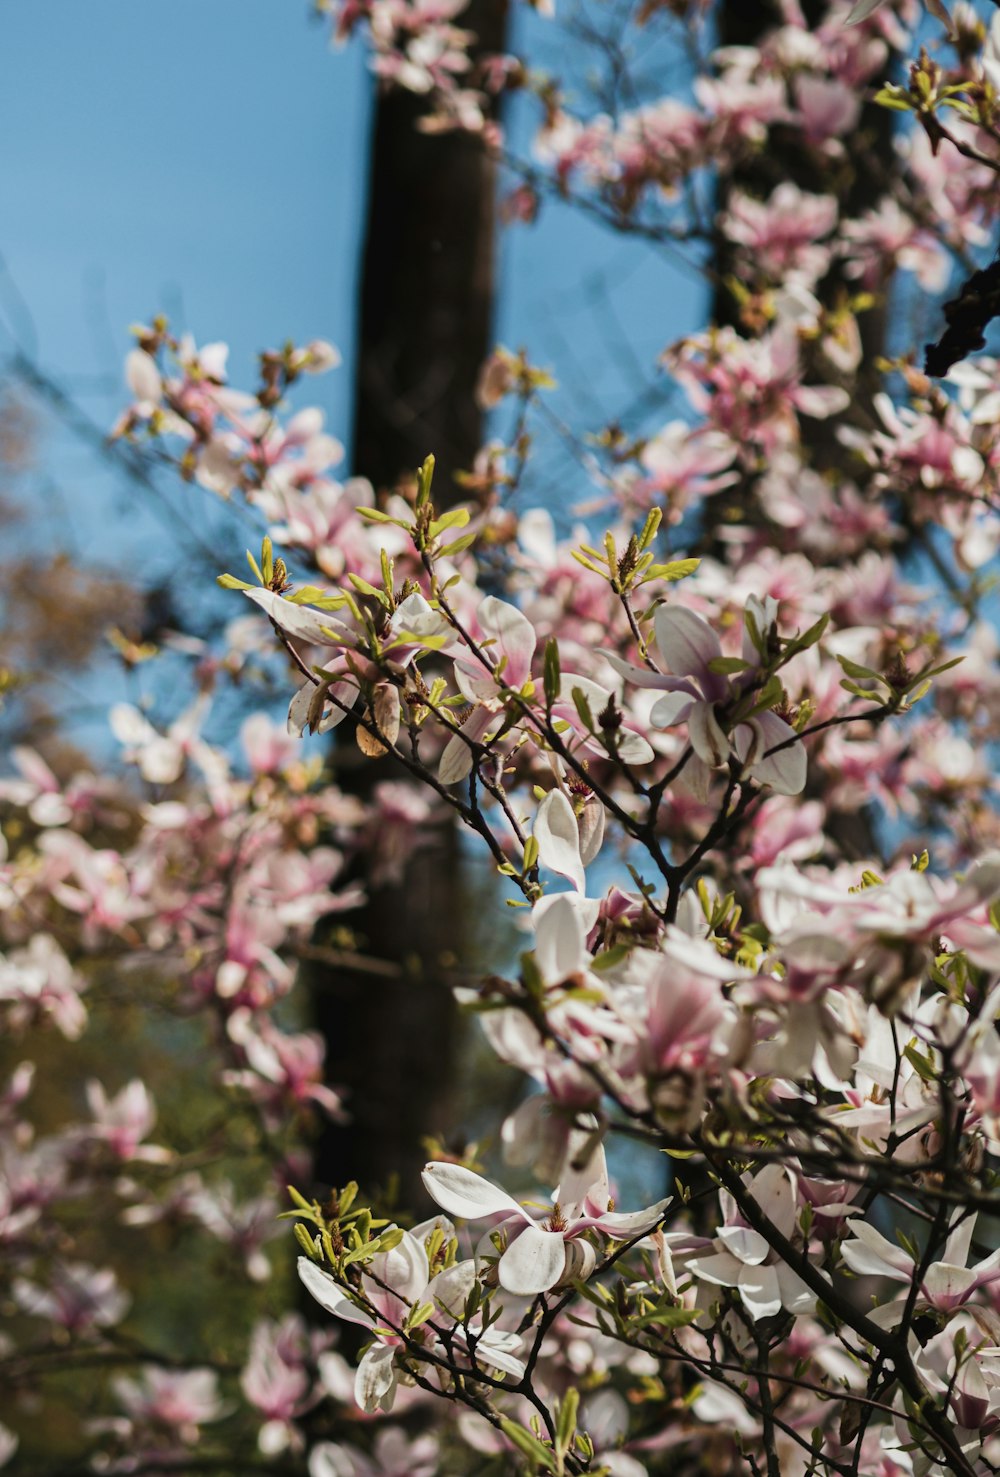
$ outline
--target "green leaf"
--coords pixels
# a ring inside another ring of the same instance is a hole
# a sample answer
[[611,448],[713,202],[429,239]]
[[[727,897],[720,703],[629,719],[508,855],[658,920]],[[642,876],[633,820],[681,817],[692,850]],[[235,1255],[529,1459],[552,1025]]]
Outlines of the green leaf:
[[876,105],[900,111],[913,111],[913,105],[904,89],[892,85],[881,88],[875,95],[873,100]]
[[265,535],[262,544],[262,552],[261,563],[264,582],[269,587],[273,579],[274,569],[273,548],[271,539]]
[[653,507],[649,512],[639,538],[639,551],[645,551],[652,542],[658,531],[662,518],[662,509]]
[[565,1393],[562,1400],[559,1404],[556,1424],[555,1445],[558,1452],[564,1454],[569,1451],[575,1437],[579,1407],[579,1392],[571,1386]]
[[429,454],[417,472],[418,488],[416,503],[417,507],[421,507],[428,502],[430,495],[435,467],[435,458],[433,454]]
[[431,522],[428,529],[428,533],[431,538],[435,538],[441,533],[452,527],[464,527],[470,522],[470,513],[468,508],[460,507],[451,510]]
[[252,585],[228,573],[224,573],[216,577],[216,583],[221,587],[225,589],[238,590],[248,590],[254,588]]
[[673,1306],[661,1309],[630,1322],[630,1328],[641,1328],[653,1326],[669,1329],[681,1328],[694,1323],[701,1315],[700,1311],[679,1306]]
[[347,597],[342,594],[331,594],[313,585],[306,585],[284,597],[291,603],[299,605],[309,605],[321,610],[331,611],[342,609],[349,603]]
[[554,637],[550,637],[545,646],[543,675],[545,699],[550,708],[557,700],[560,692],[561,676],[559,650],[558,645]]
[[783,686],[780,679],[776,674],[772,674],[756,697],[752,710],[753,714],[772,708],[781,702],[785,696]]
[[438,553],[441,557],[456,556],[472,546],[476,542],[477,534],[473,532],[459,538],[446,545],[439,548]]
[[853,661],[841,653],[836,653],[837,660],[845,674],[851,678],[872,680],[883,686],[887,686],[884,678],[879,672]]
[[588,700],[582,689],[574,687],[571,694],[574,705],[581,720],[588,732],[593,733],[595,729],[595,723]]
[[500,1416],[500,1427],[509,1440],[526,1456],[532,1461],[534,1469],[540,1466],[545,1470],[553,1473],[557,1471],[557,1463],[554,1453],[529,1431],[518,1423],[505,1416]]
[[413,526],[403,519],[391,516],[376,508],[358,507],[356,510],[359,515],[369,521],[378,523],[389,524],[408,530]]
[[817,644],[824,634],[829,624],[830,615],[828,611],[803,633],[792,640],[786,649],[785,655],[788,656],[809,648]]
[[266,585],[263,575],[255,557],[249,549],[246,552],[247,562],[261,585]]
[[701,561],[697,558],[691,558],[660,564],[651,564],[645,574],[644,582],[654,579],[661,579],[670,582],[675,582],[695,572],[698,568]]
[[721,675],[727,675],[742,672],[750,669],[751,664],[741,658],[720,656],[709,661],[708,670],[714,674]]
[[298,1221],[294,1227],[294,1234],[299,1245],[307,1256],[314,1261],[319,1261],[319,1255],[316,1243],[302,1223]]
[[384,604],[385,600],[384,592],[379,590],[361,577],[353,573],[349,573],[348,578],[354,589],[366,596],[373,597],[379,600]]

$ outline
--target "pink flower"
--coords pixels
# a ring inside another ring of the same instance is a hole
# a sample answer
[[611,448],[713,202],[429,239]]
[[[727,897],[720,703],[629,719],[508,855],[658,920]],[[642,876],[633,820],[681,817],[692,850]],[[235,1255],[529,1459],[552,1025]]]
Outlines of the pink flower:
[[427,1192],[447,1213],[472,1220],[505,1215],[499,1234],[507,1242],[496,1265],[500,1286],[513,1293],[529,1297],[549,1290],[567,1277],[586,1276],[597,1265],[595,1248],[581,1237],[591,1229],[616,1240],[625,1240],[651,1231],[663,1220],[669,1197],[644,1210],[624,1215],[609,1210],[608,1185],[601,1154],[597,1178],[577,1200],[563,1205],[557,1199],[550,1214],[540,1222],[506,1192],[464,1166],[442,1162],[428,1163],[422,1177]]

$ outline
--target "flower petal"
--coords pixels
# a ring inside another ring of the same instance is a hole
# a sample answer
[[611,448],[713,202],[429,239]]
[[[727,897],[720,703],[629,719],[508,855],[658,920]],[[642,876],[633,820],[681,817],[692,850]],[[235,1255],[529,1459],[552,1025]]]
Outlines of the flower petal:
[[391,1345],[375,1344],[364,1355],[358,1367],[355,1382],[355,1398],[358,1405],[370,1415],[380,1408],[388,1413],[394,1401],[397,1380],[393,1364],[395,1350]]
[[707,672],[709,662],[721,656],[721,647],[717,636],[705,620],[693,612],[678,606],[660,606],[655,615],[655,628],[657,644],[661,655],[674,675],[700,678],[712,675]]
[[564,1273],[566,1265],[566,1246],[561,1232],[547,1231],[529,1224],[510,1244],[498,1263],[498,1276],[500,1285],[510,1292],[519,1295],[529,1296],[544,1292],[556,1284]]
[[539,858],[542,866],[570,880],[577,892],[585,892],[585,875],[580,853],[578,824],[571,804],[562,791],[555,789],[547,794],[537,810],[533,833],[539,849]]
[[296,1262],[299,1278],[312,1297],[327,1311],[343,1320],[370,1328],[374,1325],[369,1315],[355,1305],[331,1276],[306,1257],[301,1255]]
[[782,1305],[780,1287],[776,1270],[773,1266],[745,1266],[740,1274],[738,1286],[741,1299],[753,1319],[757,1319],[772,1316],[780,1312]]
[[526,1213],[513,1197],[481,1176],[462,1166],[445,1162],[432,1162],[427,1164],[422,1174],[422,1181],[429,1195],[450,1215],[457,1215],[467,1219],[475,1219],[497,1214],[515,1214],[527,1221]]

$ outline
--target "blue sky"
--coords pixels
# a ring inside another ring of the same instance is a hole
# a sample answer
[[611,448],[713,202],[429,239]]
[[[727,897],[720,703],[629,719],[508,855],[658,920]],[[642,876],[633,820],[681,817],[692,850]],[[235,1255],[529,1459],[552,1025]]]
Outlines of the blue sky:
[[[234,380],[251,373],[256,349],[287,338],[331,337],[345,353],[345,370],[308,383],[342,437],[350,415],[350,359],[372,93],[360,46],[334,49],[304,0],[187,0],[128,6],[113,0],[49,7],[30,0],[7,0],[4,17],[6,76],[0,103],[0,126],[8,143],[0,169],[0,249],[11,276],[0,279],[2,317],[46,368],[58,375],[102,425],[112,419],[120,402],[120,368],[129,323],[163,309],[200,339],[227,339]],[[628,392],[629,370],[595,349],[608,329],[609,306],[635,344],[638,365],[647,365],[692,309],[691,284],[561,205],[546,207],[538,227],[508,231],[502,246],[497,336],[521,345],[563,372],[568,394],[588,384],[596,397]],[[72,480],[80,459],[56,456],[59,478]],[[93,487],[78,503],[83,521],[101,494]],[[20,311],[11,279],[29,311]]]

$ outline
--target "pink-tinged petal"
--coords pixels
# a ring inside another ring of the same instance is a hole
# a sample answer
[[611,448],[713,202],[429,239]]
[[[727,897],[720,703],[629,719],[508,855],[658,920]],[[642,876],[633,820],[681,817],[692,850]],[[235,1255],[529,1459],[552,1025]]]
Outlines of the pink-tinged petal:
[[730,743],[719,723],[711,703],[699,702],[691,705],[687,718],[689,740],[697,755],[711,768],[717,768],[724,764],[730,754]]
[[862,1221],[854,1220],[850,1226],[855,1239],[842,1243],[841,1253],[846,1264],[859,1275],[871,1275],[886,1276],[906,1281],[910,1281],[913,1271],[912,1258],[900,1247],[890,1242],[873,1227]]
[[938,1261],[929,1268],[921,1285],[921,1291],[933,1307],[948,1310],[964,1301],[980,1281],[973,1270]]
[[537,906],[533,916],[535,931],[535,960],[546,984],[559,983],[582,968],[585,958],[585,926],[571,896],[562,894],[554,896],[542,912]]
[[775,1315],[782,1309],[781,1292],[776,1269],[772,1266],[744,1266],[739,1277],[738,1286],[739,1293],[744,1305],[754,1320]]
[[557,1283],[563,1275],[566,1267],[566,1246],[561,1232],[546,1231],[530,1223],[510,1244],[498,1263],[498,1276],[500,1285],[510,1292],[519,1295],[529,1296],[545,1292]]
[[510,1195],[481,1176],[461,1166],[444,1162],[432,1162],[427,1164],[422,1174],[422,1181],[429,1195],[450,1215],[457,1215],[466,1219],[476,1219],[497,1214],[514,1214],[525,1220],[529,1219],[520,1205]]
[[661,687],[669,690],[668,684],[679,679],[670,679],[645,667],[641,667],[626,661],[611,651],[603,651],[601,654],[621,677],[631,684],[639,687],[656,689]]
[[311,644],[333,646],[354,645],[354,630],[337,619],[333,613],[316,611],[304,606],[295,604],[265,589],[251,589],[242,592],[252,601],[262,608],[269,617],[287,634]]
[[461,727],[461,732],[453,735],[446,745],[439,763],[438,778],[442,785],[452,785],[467,777],[472,770],[475,754],[469,743],[481,743],[492,726],[502,722],[502,715],[481,704],[470,714]]
[[543,867],[569,879],[579,893],[585,892],[585,875],[580,853],[578,824],[571,804],[562,791],[556,789],[549,792],[540,805],[534,823],[533,834],[538,845],[540,862]]
[[657,728],[668,728],[686,719],[695,703],[693,694],[683,690],[668,694],[657,700],[650,713],[650,723]]
[[372,1318],[353,1303],[332,1277],[303,1255],[297,1259],[298,1276],[309,1293],[324,1309],[339,1318],[369,1328],[373,1326]]
[[[761,737],[762,756],[750,765],[750,773],[759,783],[768,785],[778,794],[797,795],[804,789],[807,776],[807,758],[804,744],[789,724],[772,712],[765,712],[756,716],[749,724],[739,726],[737,738],[741,737],[744,728],[756,728]],[[776,753],[768,752],[794,738],[794,743]]]
[[671,1197],[668,1197],[640,1211],[628,1213],[609,1212],[593,1220],[593,1226],[618,1240],[625,1240],[652,1230],[661,1223],[671,1202]]
[[722,655],[720,643],[715,633],[705,620],[693,612],[678,606],[660,606],[654,620],[657,643],[661,656],[675,676],[690,676],[699,680],[711,676],[707,670],[709,663]]
[[[974,1232],[978,1216],[974,1214],[962,1217],[960,1211],[954,1218],[956,1223],[950,1232],[942,1252],[941,1261],[952,1265],[964,1267],[967,1265]],[[999,1250],[994,1256],[1000,1256]]]
[[972,962],[981,968],[992,971],[1000,970],[1000,936],[987,927],[973,923],[966,919],[958,919],[948,922],[944,930],[953,948],[964,952]]
[[366,1413],[371,1414],[380,1408],[388,1413],[394,1401],[397,1380],[393,1366],[394,1347],[378,1343],[371,1347],[362,1358],[356,1374],[354,1394],[356,1402]]
[[770,1249],[765,1238],[749,1228],[736,1226],[722,1227],[718,1233],[718,1238],[729,1252],[733,1254],[739,1261],[747,1265],[759,1265],[766,1261]]
[[520,688],[531,675],[531,664],[537,640],[533,626],[516,607],[495,597],[487,597],[479,607],[478,616],[479,625],[484,637],[491,642],[486,648],[486,656],[496,666],[503,657],[507,658],[501,679],[507,687]]

